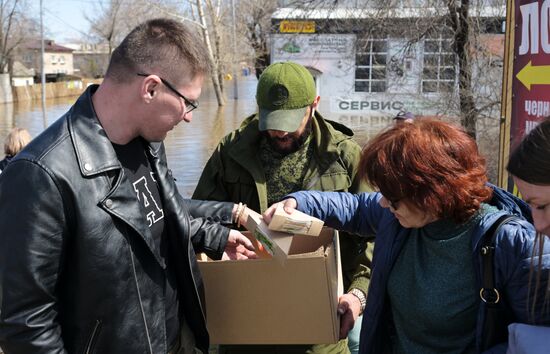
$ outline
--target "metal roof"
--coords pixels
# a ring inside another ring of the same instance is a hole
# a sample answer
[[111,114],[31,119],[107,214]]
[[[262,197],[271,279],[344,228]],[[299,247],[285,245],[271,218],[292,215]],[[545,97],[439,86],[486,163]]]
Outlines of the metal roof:
[[[447,11],[447,7],[435,8],[429,8],[335,8],[316,8],[312,9],[296,8],[279,8],[273,13],[272,18],[281,20],[288,19],[302,19],[306,20],[321,19],[358,19],[381,18],[420,18],[446,15]],[[500,17],[504,18],[506,14],[505,6],[477,6],[470,8],[470,15],[474,17]]]

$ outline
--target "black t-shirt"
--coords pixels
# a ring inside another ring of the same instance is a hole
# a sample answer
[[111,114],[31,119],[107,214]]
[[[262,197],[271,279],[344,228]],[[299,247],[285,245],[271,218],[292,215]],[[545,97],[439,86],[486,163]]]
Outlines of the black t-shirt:
[[[147,143],[141,138],[137,138],[124,145],[113,144],[117,156],[127,176],[131,183],[143,212],[143,215],[151,231],[154,242],[156,247],[159,251],[162,258],[166,261],[168,249],[168,241],[164,229],[164,213],[155,174],[152,170],[147,153]],[[180,326],[180,319],[178,315],[178,301],[176,289],[176,279],[172,267],[166,267],[165,299],[166,323],[167,341],[168,345],[174,344],[179,334]]]

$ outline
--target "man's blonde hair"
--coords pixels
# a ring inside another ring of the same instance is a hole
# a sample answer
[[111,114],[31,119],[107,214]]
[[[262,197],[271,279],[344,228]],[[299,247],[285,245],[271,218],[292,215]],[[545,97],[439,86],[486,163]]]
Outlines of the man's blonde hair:
[[16,127],[11,130],[7,137],[5,141],[4,148],[4,153],[8,156],[14,156],[26,146],[32,139],[30,133],[25,129]]

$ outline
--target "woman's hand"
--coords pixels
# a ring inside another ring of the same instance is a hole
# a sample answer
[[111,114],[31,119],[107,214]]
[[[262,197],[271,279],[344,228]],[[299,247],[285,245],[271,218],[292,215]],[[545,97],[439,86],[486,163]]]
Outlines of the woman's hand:
[[253,259],[257,258],[254,246],[250,240],[240,232],[236,230],[230,230],[227,242],[224,253],[223,252],[222,260],[232,260]]
[[263,213],[263,217],[264,221],[268,224],[270,223],[273,215],[278,206],[282,205],[284,209],[287,214],[292,214],[297,207],[297,201],[293,198],[289,198],[277,203],[275,203],[272,205]]

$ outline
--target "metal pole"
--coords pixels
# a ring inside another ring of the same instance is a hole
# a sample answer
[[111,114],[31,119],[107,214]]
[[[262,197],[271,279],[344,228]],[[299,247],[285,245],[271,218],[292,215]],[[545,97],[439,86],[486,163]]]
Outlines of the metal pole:
[[232,41],[233,47],[233,71],[234,75],[233,76],[234,82],[233,80],[234,88],[234,99],[237,100],[238,98],[238,77],[239,73],[238,64],[236,61],[237,55],[236,56],[237,49],[236,42],[236,24],[235,7],[234,0],[231,0],[232,13],[233,31]]
[[44,54],[45,50],[44,45],[44,41],[43,18],[43,0],[40,0],[40,21],[41,43],[41,57],[40,62],[41,78],[42,108],[44,124],[44,128],[48,127],[47,126],[46,109],[46,92],[45,83],[44,60]]

